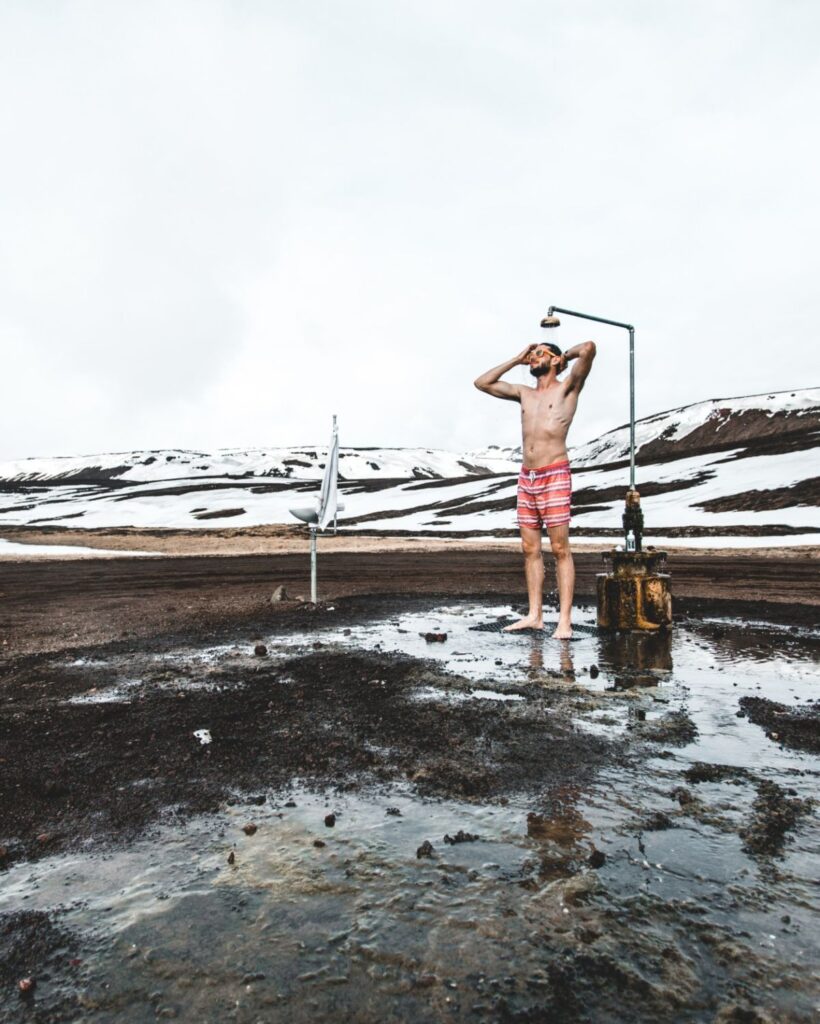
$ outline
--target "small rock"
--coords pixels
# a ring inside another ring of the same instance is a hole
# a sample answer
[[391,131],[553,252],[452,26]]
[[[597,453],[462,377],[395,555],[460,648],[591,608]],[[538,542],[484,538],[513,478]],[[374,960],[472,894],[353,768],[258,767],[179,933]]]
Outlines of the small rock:
[[447,633],[426,632],[418,634],[423,637],[428,643],[441,643],[446,642],[448,635]]
[[336,820],[335,814],[331,813],[325,816],[324,821],[325,826],[330,828],[335,826]]
[[674,823],[668,815],[661,811],[653,811],[641,820],[640,827],[645,831],[663,831],[674,827]]
[[401,812],[399,808],[395,807],[388,807],[385,813],[390,816],[401,816]]
[[32,994],[36,986],[36,980],[32,977],[27,977],[19,980],[18,983],[18,991],[22,997],[28,996]]
[[279,585],[273,592],[270,599],[271,604],[289,600],[289,598],[286,589],[283,585]]
[[259,643],[254,648],[254,654],[257,656],[262,657],[267,655],[267,649],[266,645]]
[[234,851],[231,851],[228,856],[227,859],[227,863],[232,866],[235,862],[235,855]]
[[288,801],[283,805],[287,808],[295,808],[297,805],[295,801],[291,800]]
[[606,855],[601,851],[596,849],[592,851],[588,859],[588,863],[592,868],[597,869],[601,868],[606,863]]
[[480,837],[476,834],[472,834],[459,830],[456,835],[451,837],[448,833],[444,837],[444,842],[449,845],[453,845],[461,843],[478,841]]
[[260,794],[249,797],[249,803],[256,805],[263,805],[266,800],[266,796],[263,794]]
[[326,845],[325,841],[319,839],[313,840],[313,846],[317,848],[324,848]]
[[594,679],[598,677],[599,673],[599,669],[597,664],[592,664],[589,669],[590,678]]
[[426,839],[418,848],[416,852],[417,859],[433,857],[434,849],[431,843]]
[[245,974],[242,979],[242,984],[248,984],[257,981],[265,979],[265,974],[261,972],[254,972]]
[[635,710],[635,716],[637,720],[641,721],[645,721],[646,717],[646,710],[639,708]]
[[258,830],[258,826],[253,823],[248,823],[243,826],[243,831],[246,835],[251,836],[255,834]]

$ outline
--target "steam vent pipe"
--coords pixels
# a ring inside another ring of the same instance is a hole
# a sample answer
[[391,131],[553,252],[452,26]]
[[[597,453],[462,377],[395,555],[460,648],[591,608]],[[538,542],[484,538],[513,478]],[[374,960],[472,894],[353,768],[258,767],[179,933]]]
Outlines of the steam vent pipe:
[[549,329],[559,325],[558,313],[626,329],[629,333],[630,475],[622,521],[624,545],[604,554],[604,564],[610,563],[609,570],[597,575],[597,621],[601,630],[653,632],[672,627],[670,576],[666,569],[667,554],[651,547],[644,551],[642,542],[644,523],[639,494],[635,484],[635,412],[634,327],[629,324],[551,305],[540,326]]

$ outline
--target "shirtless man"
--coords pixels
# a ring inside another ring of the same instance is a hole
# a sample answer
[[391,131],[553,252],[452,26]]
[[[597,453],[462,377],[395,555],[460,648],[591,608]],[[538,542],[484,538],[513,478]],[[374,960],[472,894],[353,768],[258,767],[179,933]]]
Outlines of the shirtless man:
[[[562,354],[557,345],[546,343],[528,345],[519,355],[478,377],[474,383],[479,390],[498,398],[520,402],[521,408],[524,461],[518,483],[517,520],[521,535],[530,610],[525,618],[505,628],[509,631],[531,628],[543,629],[543,596],[544,566],[542,554],[542,526],[546,527],[556,564],[559,601],[559,621],[553,637],[567,640],[572,636],[571,615],[575,572],[569,541],[571,478],[565,440],[576,410],[579,394],[591,369],[596,352],[595,342],[587,341]],[[516,365],[528,365],[537,382],[534,387],[502,381],[501,377]],[[574,364],[569,375],[562,380],[557,378],[573,360]]]

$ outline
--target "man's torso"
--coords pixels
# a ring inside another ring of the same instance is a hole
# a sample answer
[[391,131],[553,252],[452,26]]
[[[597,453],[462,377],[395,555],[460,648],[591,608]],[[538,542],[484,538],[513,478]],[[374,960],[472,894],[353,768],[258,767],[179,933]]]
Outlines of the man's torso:
[[557,382],[549,388],[542,390],[525,386],[521,391],[522,441],[523,463],[528,469],[546,466],[566,457],[566,437],[577,407],[578,393],[576,389],[568,391],[565,382]]

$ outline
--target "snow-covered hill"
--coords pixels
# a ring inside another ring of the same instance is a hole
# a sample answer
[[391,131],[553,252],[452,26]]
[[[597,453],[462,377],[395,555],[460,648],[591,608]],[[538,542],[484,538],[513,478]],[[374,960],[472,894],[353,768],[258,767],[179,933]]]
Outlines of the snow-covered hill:
[[[290,480],[321,480],[327,453],[326,447],[304,446],[295,448],[223,449],[210,453],[174,449],[170,450],[99,454],[89,456],[24,459],[0,464],[0,482],[77,484],[109,482],[113,485],[189,479],[225,479],[270,478]],[[447,478],[515,471],[509,449],[464,456],[443,450],[388,448],[340,448],[339,475],[342,480]]]
[[[644,418],[637,423],[637,479],[649,532],[678,543],[790,543],[820,541],[820,388],[703,402]],[[90,528],[132,527],[189,529],[295,523],[288,510],[317,489],[328,450],[321,447],[222,450],[211,453],[172,450],[16,461],[0,464],[0,527],[32,525]],[[469,536],[515,535],[514,508],[520,450],[494,448],[464,453],[419,449],[343,448],[340,453],[340,488],[346,508],[339,526],[357,531]],[[570,452],[574,470],[573,531],[577,536],[608,537],[618,532],[627,472],[629,431],[624,426]]]

